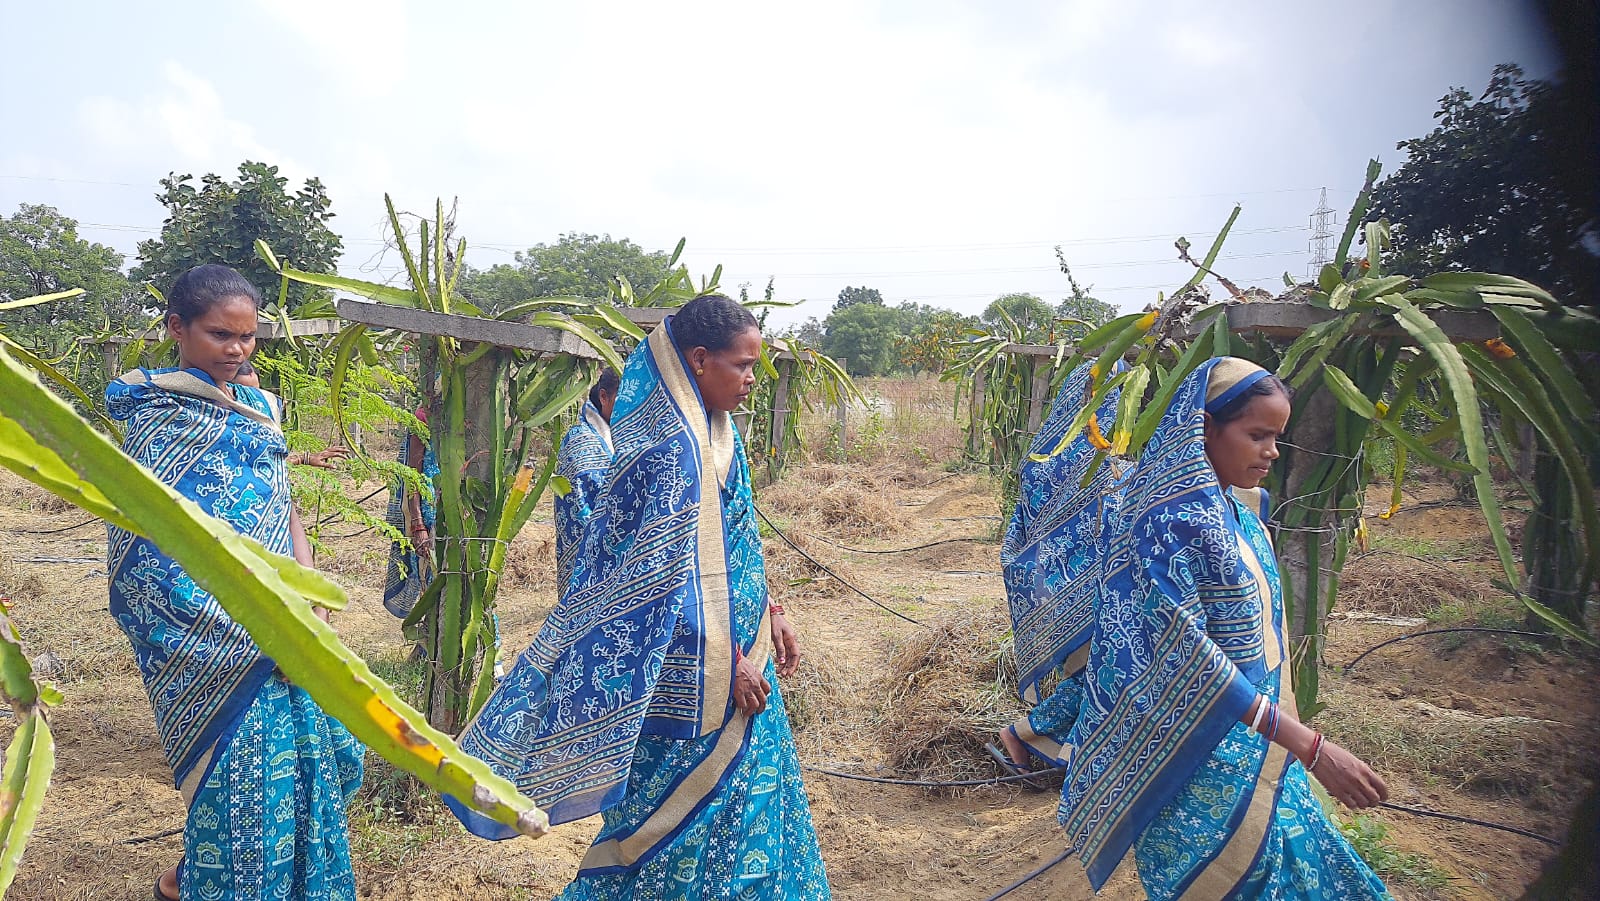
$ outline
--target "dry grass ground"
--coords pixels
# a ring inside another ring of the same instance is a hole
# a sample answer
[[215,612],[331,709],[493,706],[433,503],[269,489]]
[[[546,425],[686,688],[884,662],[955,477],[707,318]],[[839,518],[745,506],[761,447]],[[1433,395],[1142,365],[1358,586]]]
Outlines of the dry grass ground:
[[[949,419],[949,387],[926,379],[911,384],[868,383],[896,411],[870,431],[870,411],[851,411],[864,437],[849,464],[822,456],[761,490],[758,502],[790,540],[879,602],[932,628],[898,620],[831,577],[763,527],[771,589],[788,607],[805,644],[800,673],[782,684],[804,764],[862,774],[962,777],[998,774],[977,748],[1017,712],[997,556],[994,488],[987,478],[945,469],[960,435]],[[1358,559],[1327,649],[1326,701],[1317,726],[1375,762],[1401,802],[1561,835],[1593,768],[1597,701],[1594,659],[1489,636],[1427,638],[1385,648],[1344,677],[1336,669],[1368,647],[1427,622],[1502,622],[1515,614],[1489,582],[1491,559],[1471,509],[1410,506],[1390,522],[1374,525],[1374,554]],[[0,589],[10,593],[32,651],[57,656],[68,701],[52,717],[60,742],[58,773],[11,898],[50,901],[148,898],[150,881],[180,850],[175,835],[130,843],[181,825],[183,817],[126,644],[106,612],[103,529],[68,529],[86,517],[0,475],[0,527],[12,538],[0,550]],[[852,901],[922,898],[950,901],[984,898],[1060,852],[1054,796],[1005,786],[951,793],[840,780],[810,772],[805,779],[836,898]],[[596,827],[592,821],[560,827],[544,839],[490,844],[465,835],[439,804],[369,757],[368,778],[351,814],[362,899],[548,899],[570,878]],[[1401,861],[1390,883],[1401,898],[1515,898],[1552,851],[1529,839],[1385,811],[1364,822],[1368,843]],[[385,545],[373,532],[335,543],[320,562],[351,592],[352,604],[335,622],[345,640],[404,691],[418,681],[395,622],[380,605]],[[553,602],[550,512],[542,508],[513,546],[500,610],[505,646],[512,654],[526,645]],[[1091,898],[1079,866],[1069,861],[1008,897],[1017,901]],[[1130,901],[1144,896],[1126,865],[1099,897]],[[951,539],[970,539],[905,553],[878,553]],[[381,515],[385,494],[366,505]]]

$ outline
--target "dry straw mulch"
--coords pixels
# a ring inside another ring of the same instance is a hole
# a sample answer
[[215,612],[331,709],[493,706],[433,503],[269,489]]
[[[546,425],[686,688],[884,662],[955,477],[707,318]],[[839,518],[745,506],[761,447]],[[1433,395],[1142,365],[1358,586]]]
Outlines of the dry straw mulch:
[[1449,567],[1419,558],[1379,551],[1353,557],[1341,571],[1336,603],[1343,609],[1353,609],[1395,616],[1419,616],[1449,604],[1472,605],[1483,600],[1483,591],[1475,581],[1462,574],[1459,567]]
[[921,630],[898,643],[890,659],[882,735],[887,761],[897,773],[917,778],[955,780],[993,777],[997,770],[982,747],[995,739],[998,728],[1015,720],[1025,711],[1016,697],[1017,675],[1008,613],[1001,606],[987,604],[935,620],[932,630]]

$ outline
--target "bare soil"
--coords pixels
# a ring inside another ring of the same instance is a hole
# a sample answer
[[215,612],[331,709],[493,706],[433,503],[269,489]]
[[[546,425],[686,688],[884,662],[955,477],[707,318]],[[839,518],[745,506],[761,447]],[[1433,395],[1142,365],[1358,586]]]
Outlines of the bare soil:
[[[1005,690],[1003,594],[996,558],[999,523],[992,484],[983,477],[898,461],[852,467],[853,485],[837,466],[797,467],[758,499],[792,540],[884,606],[943,630],[943,645],[826,575],[771,534],[765,534],[770,582],[800,630],[807,650],[801,672],[785,685],[803,761],[810,766],[877,775],[968,777],[997,772],[975,748],[1018,709]],[[1493,564],[1481,520],[1470,507],[1420,506],[1373,525],[1373,548],[1353,562],[1346,596],[1356,600],[1333,621],[1320,727],[1380,767],[1399,802],[1561,835],[1593,772],[1597,705],[1594,661],[1498,636],[1428,637],[1382,649],[1345,677],[1337,669],[1376,642],[1430,625],[1422,616],[1469,621],[1507,609],[1488,579]],[[67,701],[51,718],[59,740],[57,774],[11,897],[52,901],[149,898],[151,881],[180,851],[183,809],[156,741],[150,712],[124,639],[107,614],[103,529],[86,516],[0,475],[0,588],[9,593],[32,652],[54,654]],[[811,773],[806,782],[835,896],[860,901],[915,897],[947,901],[985,898],[1061,853],[1053,795],[1003,787],[942,791],[853,782]],[[351,815],[363,899],[548,899],[570,878],[597,825],[592,821],[560,827],[544,839],[487,844],[464,834],[433,799],[409,794],[382,763],[369,758],[368,782]],[[1539,842],[1481,828],[1385,811],[1377,814],[1400,851],[1420,855],[1450,878],[1447,887],[1425,890],[1391,879],[1398,897],[1515,898],[1554,851]],[[348,644],[371,660],[397,667],[406,650],[397,626],[380,605],[385,546],[375,534],[335,539],[320,563],[349,590],[352,605],[334,621]],[[553,602],[553,555],[547,509],[518,537],[500,607],[507,653],[523,648]],[[1017,900],[1091,898],[1079,865],[1068,860],[1007,897]],[[1126,863],[1101,897],[1134,900],[1144,895]],[[976,538],[896,555],[851,551],[903,548],[954,538]],[[1449,496],[1425,487],[1413,503]]]

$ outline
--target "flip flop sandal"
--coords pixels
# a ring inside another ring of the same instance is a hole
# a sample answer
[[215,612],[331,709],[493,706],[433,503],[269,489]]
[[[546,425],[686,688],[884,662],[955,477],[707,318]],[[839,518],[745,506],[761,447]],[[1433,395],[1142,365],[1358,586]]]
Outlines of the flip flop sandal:
[[[1034,776],[1038,771],[1025,768],[1015,763],[1004,750],[993,742],[985,743],[984,749],[998,765],[1010,775],[1017,776]],[[1016,781],[1021,785],[1033,791],[1042,792],[1046,790],[1046,786],[1036,778],[1024,778]]]
[[153,886],[153,895],[154,901],[182,901],[178,896],[170,896],[163,892],[160,882],[160,876],[158,876],[156,881]]

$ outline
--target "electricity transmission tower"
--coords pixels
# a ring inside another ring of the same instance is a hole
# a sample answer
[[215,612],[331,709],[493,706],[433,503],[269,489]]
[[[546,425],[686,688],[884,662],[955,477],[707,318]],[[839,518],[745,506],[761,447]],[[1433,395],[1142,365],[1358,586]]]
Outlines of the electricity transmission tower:
[[1310,216],[1311,233],[1308,244],[1311,257],[1307,273],[1309,278],[1315,280],[1324,266],[1332,262],[1336,223],[1335,212],[1329,205],[1326,187],[1322,187],[1318,206]]

